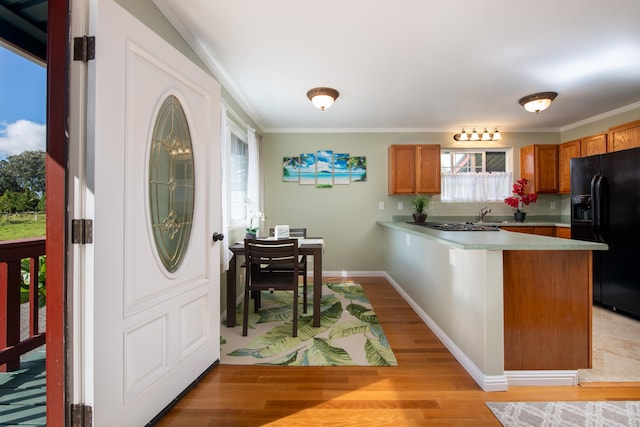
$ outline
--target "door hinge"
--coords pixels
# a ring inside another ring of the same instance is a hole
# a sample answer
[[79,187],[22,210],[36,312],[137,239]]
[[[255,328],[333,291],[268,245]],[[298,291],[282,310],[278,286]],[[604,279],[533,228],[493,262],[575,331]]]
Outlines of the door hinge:
[[71,404],[71,427],[92,427],[92,407],[84,404]]
[[73,57],[74,61],[81,61],[85,62],[95,59],[95,36],[83,36],[81,37],[74,37],[73,42]]
[[93,243],[93,221],[89,219],[73,219],[71,224],[72,240],[72,244],[86,244]]

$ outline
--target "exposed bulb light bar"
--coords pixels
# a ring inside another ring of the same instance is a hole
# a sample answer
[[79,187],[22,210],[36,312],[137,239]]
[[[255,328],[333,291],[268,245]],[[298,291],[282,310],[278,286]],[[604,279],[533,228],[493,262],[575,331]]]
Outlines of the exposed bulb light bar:
[[485,128],[481,135],[474,128],[471,134],[469,134],[463,128],[461,134],[454,134],[453,139],[456,141],[498,141],[502,139],[501,134],[496,127],[493,134],[489,133],[487,129]]

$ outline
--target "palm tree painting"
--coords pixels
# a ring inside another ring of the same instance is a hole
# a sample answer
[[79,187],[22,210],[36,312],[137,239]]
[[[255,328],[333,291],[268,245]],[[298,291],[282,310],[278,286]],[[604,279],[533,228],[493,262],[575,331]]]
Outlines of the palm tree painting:
[[335,185],[342,184],[350,184],[350,174],[348,162],[349,160],[349,154],[341,153],[334,153],[333,160],[333,173],[334,181],[333,181]]
[[366,181],[366,176],[367,171],[366,168],[366,156],[357,156],[355,157],[350,157],[349,162],[350,169],[351,175],[351,182],[362,182]]
[[300,158],[296,156],[294,157],[283,157],[283,182],[300,182]]
[[333,169],[332,165],[333,155],[333,151],[329,150],[318,150],[317,153],[316,165],[317,181],[317,188],[332,188],[333,184]]

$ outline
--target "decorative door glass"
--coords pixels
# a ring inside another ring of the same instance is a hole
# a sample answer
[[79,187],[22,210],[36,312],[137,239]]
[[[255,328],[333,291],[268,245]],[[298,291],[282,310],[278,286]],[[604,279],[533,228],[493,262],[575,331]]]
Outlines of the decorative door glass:
[[193,218],[195,185],[194,174],[194,160],[190,132],[184,111],[178,99],[171,94],[164,101],[157,116],[152,137],[149,161],[149,213],[157,252],[162,263],[169,272],[175,272],[181,264],[188,245]]

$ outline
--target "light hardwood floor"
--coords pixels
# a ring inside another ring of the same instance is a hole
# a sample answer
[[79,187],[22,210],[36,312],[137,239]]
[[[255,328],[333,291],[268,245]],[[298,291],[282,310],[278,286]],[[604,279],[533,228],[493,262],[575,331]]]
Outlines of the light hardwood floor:
[[361,367],[271,367],[218,365],[159,422],[157,426],[341,426],[501,426],[484,402],[497,401],[631,400],[640,400],[640,383],[591,383],[587,386],[512,387],[506,392],[483,392],[409,306],[384,278],[354,278],[349,280],[362,284],[381,322],[398,361],[398,367],[377,368]]

